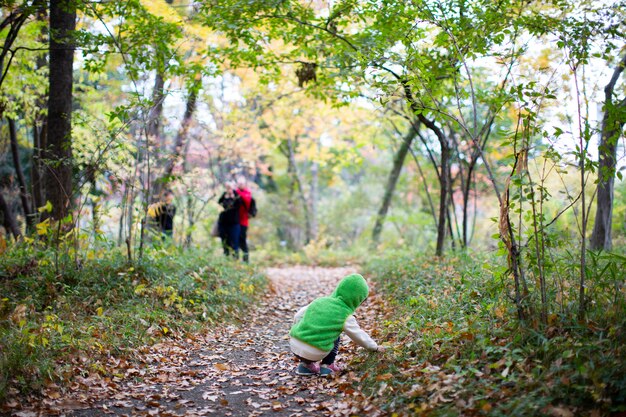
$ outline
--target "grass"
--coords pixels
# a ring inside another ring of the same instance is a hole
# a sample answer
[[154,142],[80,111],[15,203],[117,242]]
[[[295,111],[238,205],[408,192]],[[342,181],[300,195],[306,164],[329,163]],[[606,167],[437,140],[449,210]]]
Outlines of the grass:
[[457,255],[441,260],[397,254],[373,261],[367,265],[366,274],[374,279],[388,304],[382,339],[393,346],[381,362],[371,357],[361,364],[364,390],[379,399],[380,405],[391,414],[440,416],[475,415],[503,416],[507,415],[558,416],[581,415],[608,415],[626,410],[626,332],[622,293],[621,312],[606,305],[595,305],[584,323],[569,318],[576,314],[552,314],[550,325],[542,327],[531,321],[521,322],[517,320],[510,300],[504,295],[506,286],[498,274],[494,274],[493,263],[478,256]]
[[115,250],[92,253],[77,267],[74,262],[63,261],[60,270],[54,266],[54,252],[21,243],[4,253],[0,261],[0,284],[3,290],[0,305],[0,400],[37,391],[46,383],[71,377],[73,363],[67,358],[80,357],[85,370],[106,373],[98,364],[99,359],[110,355],[129,356],[133,348],[171,337],[179,337],[212,323],[235,319],[265,290],[266,280],[256,269],[197,249],[185,250],[170,247],[148,250],[141,262],[128,263],[124,254]]

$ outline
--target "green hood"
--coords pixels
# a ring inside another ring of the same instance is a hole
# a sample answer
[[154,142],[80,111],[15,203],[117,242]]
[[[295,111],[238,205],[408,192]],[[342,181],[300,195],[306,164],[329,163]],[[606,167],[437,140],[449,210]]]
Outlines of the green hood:
[[369,293],[369,288],[364,278],[359,274],[352,274],[345,277],[341,280],[332,294],[331,297],[337,298],[344,302],[352,311],[355,311],[358,307],[367,297]]
[[343,278],[339,283],[331,296],[318,298],[309,305],[301,320],[294,324],[289,335],[299,340],[324,351],[329,351],[333,348],[334,342],[343,331],[344,325],[346,320],[368,296],[369,289],[364,278],[358,274],[353,274]]

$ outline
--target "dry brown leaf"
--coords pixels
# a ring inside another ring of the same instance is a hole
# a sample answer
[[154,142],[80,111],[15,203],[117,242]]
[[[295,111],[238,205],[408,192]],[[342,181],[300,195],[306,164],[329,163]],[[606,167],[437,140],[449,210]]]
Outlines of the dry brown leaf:
[[548,413],[554,417],[574,417],[574,413],[570,410],[567,408],[563,406],[549,406],[548,409]]
[[226,371],[231,369],[230,366],[230,365],[222,363],[217,363],[213,366],[217,369],[221,371]]
[[385,373],[385,374],[378,375],[376,378],[377,381],[384,381],[389,380],[393,378],[393,374],[389,373]]

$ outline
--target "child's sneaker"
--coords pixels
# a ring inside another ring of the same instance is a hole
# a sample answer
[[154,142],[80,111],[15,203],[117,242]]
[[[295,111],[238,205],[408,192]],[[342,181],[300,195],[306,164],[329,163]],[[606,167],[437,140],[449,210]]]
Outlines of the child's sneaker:
[[333,374],[333,371],[327,367],[325,366],[324,366],[320,368],[320,372],[319,375],[325,377]]
[[308,364],[300,363],[300,364],[296,370],[296,374],[298,375],[307,376],[316,375],[320,373],[320,367],[318,363],[312,363]]
[[339,373],[343,371],[343,367],[337,364],[338,363],[332,363],[334,364],[326,365],[325,364],[325,368],[329,369],[333,373]]

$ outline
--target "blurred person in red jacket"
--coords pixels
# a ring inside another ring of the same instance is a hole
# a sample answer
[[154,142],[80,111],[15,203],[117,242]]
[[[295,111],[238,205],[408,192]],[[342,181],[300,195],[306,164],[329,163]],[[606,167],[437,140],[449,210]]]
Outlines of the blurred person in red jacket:
[[236,192],[239,196],[241,200],[241,203],[239,207],[239,221],[240,225],[239,242],[239,247],[243,253],[243,262],[249,262],[249,250],[247,240],[247,232],[249,224],[249,218],[256,216],[256,204],[253,198],[250,190],[247,186],[247,182],[244,176],[237,177],[237,188]]

